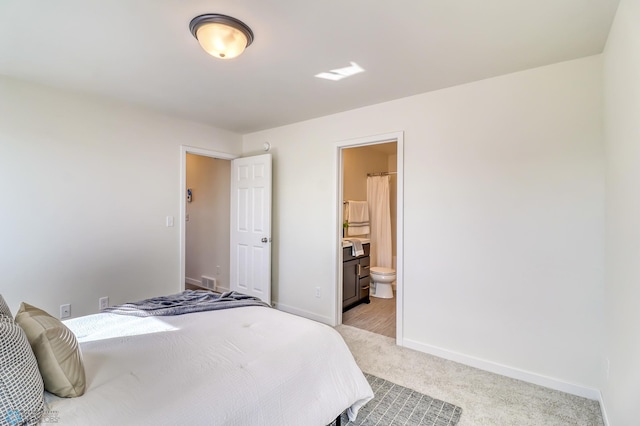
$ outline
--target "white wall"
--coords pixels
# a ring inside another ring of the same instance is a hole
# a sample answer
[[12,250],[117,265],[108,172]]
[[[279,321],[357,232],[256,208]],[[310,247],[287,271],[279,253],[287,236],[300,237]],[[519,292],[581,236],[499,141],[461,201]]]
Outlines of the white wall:
[[[258,151],[265,141],[271,142],[274,159],[274,236],[278,242],[274,250],[274,297],[279,306],[331,323],[333,316],[332,287],[336,285],[335,217],[337,198],[335,142],[404,130],[405,209],[404,250],[404,343],[428,351],[480,360],[550,378],[561,388],[568,382],[568,390],[595,396],[602,364],[600,348],[602,334],[604,183],[602,136],[601,61],[600,55],[522,72],[380,104],[243,136],[243,152]],[[314,298],[314,287],[321,287],[323,298]]]
[[[99,296],[109,296],[112,304],[179,291],[179,218],[180,145],[184,144],[235,154],[240,152],[241,136],[204,125],[170,117],[134,107],[38,86],[0,76],[0,290],[14,312],[22,300],[58,315],[60,303],[72,303],[72,316],[97,312]],[[173,216],[177,222],[171,229],[165,226],[165,216]]]
[[230,262],[229,242],[230,238],[230,196],[231,162],[227,160],[191,154],[186,155],[186,185],[193,190],[192,202],[186,204],[186,212],[189,216],[189,220],[186,224],[185,261],[186,281],[192,284],[200,285],[202,275],[217,279],[216,286],[223,290],[229,290]]
[[637,424],[640,417],[640,407],[637,400],[640,395],[640,26],[640,1],[621,0],[604,52],[605,138],[607,165],[606,183],[607,199],[606,229],[607,233],[606,256],[607,275],[606,280],[606,337],[605,356],[610,360],[610,377],[603,377],[602,391],[608,417],[611,425],[626,425]]

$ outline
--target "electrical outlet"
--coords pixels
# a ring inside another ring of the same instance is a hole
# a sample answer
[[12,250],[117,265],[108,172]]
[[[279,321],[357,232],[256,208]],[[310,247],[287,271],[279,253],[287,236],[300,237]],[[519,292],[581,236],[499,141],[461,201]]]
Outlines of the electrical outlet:
[[60,305],[60,319],[66,318],[70,317],[71,307],[71,305],[69,304],[62,304],[64,305]]
[[220,275],[220,267],[218,264],[216,267],[216,275]]
[[103,297],[99,298],[99,310],[101,311],[105,309],[109,306],[109,297],[107,296],[108,297]]
[[321,291],[320,287],[316,287],[315,290],[315,296],[316,298],[320,298],[321,296]]

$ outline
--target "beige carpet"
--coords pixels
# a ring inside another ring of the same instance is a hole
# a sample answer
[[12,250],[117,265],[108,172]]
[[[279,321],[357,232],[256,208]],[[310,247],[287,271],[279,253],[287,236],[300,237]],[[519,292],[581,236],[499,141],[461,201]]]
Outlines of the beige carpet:
[[499,425],[530,425],[541,426],[562,425],[601,426],[603,422],[598,402],[487,372],[409,349],[396,346],[394,339],[345,325],[336,327],[347,343],[361,369],[366,372],[441,400],[460,406],[463,411],[458,426]]

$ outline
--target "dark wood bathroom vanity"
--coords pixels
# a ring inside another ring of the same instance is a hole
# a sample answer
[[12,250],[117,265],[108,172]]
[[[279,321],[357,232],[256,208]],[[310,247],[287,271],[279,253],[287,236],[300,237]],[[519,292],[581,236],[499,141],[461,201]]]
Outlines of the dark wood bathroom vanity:
[[369,273],[370,261],[370,243],[363,243],[364,254],[359,256],[353,256],[351,246],[341,248],[343,251],[343,313],[361,303],[370,303],[369,295],[370,279]]

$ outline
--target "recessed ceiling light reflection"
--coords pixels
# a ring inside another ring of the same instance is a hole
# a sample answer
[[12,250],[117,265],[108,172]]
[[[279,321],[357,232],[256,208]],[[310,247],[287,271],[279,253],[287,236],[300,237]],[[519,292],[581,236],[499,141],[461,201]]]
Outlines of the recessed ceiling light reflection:
[[314,76],[316,77],[334,81],[337,81],[342,79],[365,71],[364,69],[354,62],[350,62],[350,66],[342,68],[331,70],[328,72],[322,72]]

